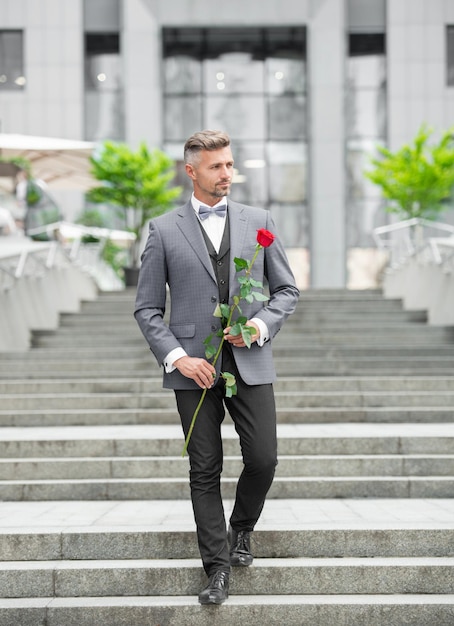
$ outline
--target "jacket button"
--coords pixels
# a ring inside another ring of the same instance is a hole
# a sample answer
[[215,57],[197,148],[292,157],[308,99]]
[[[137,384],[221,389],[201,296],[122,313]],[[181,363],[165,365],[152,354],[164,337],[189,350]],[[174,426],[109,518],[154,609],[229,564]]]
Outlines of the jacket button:
[[211,297],[211,302],[214,303],[217,301],[217,298],[214,296]]
[[218,261],[217,264],[218,266],[222,266],[223,265],[223,261]]
[[211,328],[212,332],[216,332],[218,330],[216,326],[214,325],[212,325]]
[[224,285],[226,281],[222,279],[221,279],[220,283],[223,285]]

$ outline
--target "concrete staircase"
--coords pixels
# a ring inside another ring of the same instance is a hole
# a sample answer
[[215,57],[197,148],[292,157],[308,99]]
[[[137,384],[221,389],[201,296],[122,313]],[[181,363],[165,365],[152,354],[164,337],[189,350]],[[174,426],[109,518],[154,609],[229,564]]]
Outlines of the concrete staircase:
[[[316,291],[303,293],[298,310],[274,342],[280,378],[276,385],[280,458],[275,481],[253,540],[254,566],[244,571],[233,570],[230,601],[220,607],[200,607],[196,597],[205,582],[196,545],[188,482],[188,460],[180,457],[183,443],[173,395],[161,389],[160,373],[132,317],[133,293],[104,294],[95,302],[85,303],[81,314],[62,316],[58,332],[34,334],[34,348],[26,354],[0,354],[0,607],[0,626],[189,625],[257,624],[287,626],[307,624],[427,625],[454,624],[454,329],[426,326],[424,312],[403,312],[399,301],[385,301],[379,292]],[[226,513],[230,512],[235,484],[241,465],[239,446],[229,417],[224,425],[225,461],[223,485]]]

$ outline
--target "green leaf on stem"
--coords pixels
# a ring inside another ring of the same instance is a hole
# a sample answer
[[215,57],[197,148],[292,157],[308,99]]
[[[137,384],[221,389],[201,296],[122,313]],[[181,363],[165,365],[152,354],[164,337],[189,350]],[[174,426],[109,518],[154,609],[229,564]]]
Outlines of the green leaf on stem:
[[225,393],[226,397],[230,398],[231,397],[237,394],[237,386],[235,383],[234,385],[227,387],[226,386]]
[[236,322],[231,328],[229,332],[229,334],[233,336],[237,336],[241,334],[242,330],[242,326],[240,323]]
[[225,382],[226,386],[229,387],[233,386],[236,382],[235,376],[229,372],[224,372],[221,374]]
[[240,290],[240,294],[241,298],[245,299],[248,294],[249,296],[251,289],[249,282],[248,284],[242,285]]
[[252,286],[258,288],[263,288],[263,286],[262,282],[256,280],[252,278],[249,279]]
[[224,372],[220,374],[223,378],[225,382],[226,387],[225,388],[225,396],[229,398],[236,394],[237,392],[236,380],[234,375],[228,372]]
[[243,340],[247,348],[251,347],[252,340],[251,339],[252,335],[252,331],[256,332],[256,329],[252,327],[242,326],[241,332]]
[[216,353],[216,347],[210,344],[205,347],[205,355],[208,360],[214,357]]
[[228,304],[222,303],[221,305],[220,303],[220,308],[222,315],[223,318],[228,319],[228,318],[230,314],[230,308]]
[[250,263],[246,260],[241,258],[235,257],[234,262],[236,269],[237,272],[246,269],[248,269]]

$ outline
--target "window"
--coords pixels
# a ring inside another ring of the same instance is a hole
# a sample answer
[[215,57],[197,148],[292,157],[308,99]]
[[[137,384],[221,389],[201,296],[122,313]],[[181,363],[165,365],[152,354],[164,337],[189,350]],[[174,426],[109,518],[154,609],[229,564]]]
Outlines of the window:
[[306,32],[304,27],[244,28],[164,28],[163,35],[164,126],[165,150],[177,161],[179,174],[178,183],[190,188],[182,162],[183,143],[192,133],[203,128],[219,128],[230,134],[237,172],[232,196],[235,200],[249,204],[260,205],[270,209],[287,246],[307,245],[308,229],[301,226],[307,224],[306,191],[307,118],[306,71]]
[[385,35],[381,33],[356,33],[349,33],[348,48],[346,102],[346,134],[347,202],[347,243],[349,248],[364,248],[373,247],[372,232],[375,227],[384,224],[385,218],[379,189],[365,178],[364,171],[368,166],[370,157],[374,154],[376,145],[380,143],[384,144],[386,139],[386,72]]
[[26,82],[23,64],[24,57],[23,44],[23,31],[13,30],[0,31],[0,89],[5,90],[20,90],[24,89]]
[[120,38],[118,33],[85,33],[85,137],[89,140],[100,141],[108,139],[121,141],[124,137],[123,89],[120,49]]
[[447,26],[447,81],[447,85],[450,87],[454,87],[454,26],[450,25],[451,26]]

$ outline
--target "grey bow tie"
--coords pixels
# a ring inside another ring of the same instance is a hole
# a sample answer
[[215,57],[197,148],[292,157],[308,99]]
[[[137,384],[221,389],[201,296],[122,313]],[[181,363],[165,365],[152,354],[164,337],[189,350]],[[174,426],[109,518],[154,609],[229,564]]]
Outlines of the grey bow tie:
[[199,210],[199,216],[201,220],[207,219],[210,215],[215,214],[221,217],[225,217],[227,207],[226,204],[224,204],[214,207],[209,207],[204,205],[200,205]]

